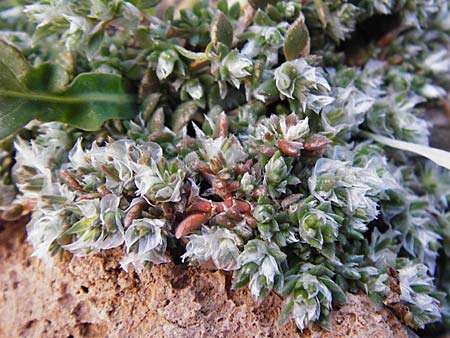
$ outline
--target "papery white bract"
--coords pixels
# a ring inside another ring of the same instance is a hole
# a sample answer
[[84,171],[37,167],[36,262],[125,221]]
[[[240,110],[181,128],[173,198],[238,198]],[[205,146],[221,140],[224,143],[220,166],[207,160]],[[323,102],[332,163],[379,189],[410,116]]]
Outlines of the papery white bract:
[[193,235],[189,236],[189,241],[187,245],[185,254],[181,256],[183,261],[187,259],[194,262],[204,263],[211,259],[216,267],[223,270],[229,271],[238,269],[240,266],[238,259],[240,251],[238,247],[241,242],[240,238],[230,230],[222,228],[217,228],[209,229],[203,226],[201,235]]

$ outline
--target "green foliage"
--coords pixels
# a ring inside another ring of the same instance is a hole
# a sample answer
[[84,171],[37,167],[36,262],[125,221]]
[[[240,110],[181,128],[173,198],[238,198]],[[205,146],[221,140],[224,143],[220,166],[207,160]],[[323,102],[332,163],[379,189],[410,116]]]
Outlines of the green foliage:
[[2,106],[0,113],[0,139],[10,135],[18,130],[34,119],[45,121],[58,121],[66,123],[84,130],[96,130],[100,128],[104,121],[114,118],[131,118],[133,114],[132,98],[125,93],[121,78],[111,74],[88,73],[80,74],[67,86],[68,76],[62,68],[56,65],[48,64],[43,64],[36,68],[31,68],[17,49],[3,42],[0,42],[0,70],[1,74],[0,99]]
[[302,56],[306,56],[309,54],[310,44],[310,38],[308,30],[304,21],[304,17],[299,17],[289,28],[286,33],[284,45],[284,55],[288,61],[295,59]]

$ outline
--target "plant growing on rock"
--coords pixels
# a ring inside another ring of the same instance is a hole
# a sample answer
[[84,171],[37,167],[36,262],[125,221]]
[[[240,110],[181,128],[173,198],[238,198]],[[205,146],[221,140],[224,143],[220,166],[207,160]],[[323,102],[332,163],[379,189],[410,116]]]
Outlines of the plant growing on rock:
[[[196,2],[191,9],[167,9],[162,17],[154,14],[158,1],[84,1],[42,0],[17,5],[1,4],[0,20],[0,128],[1,144],[0,159],[2,220],[14,220],[32,210],[27,230],[35,254],[50,264],[59,254],[89,255],[112,248],[123,248],[122,267],[139,269],[175,260],[233,272],[233,287],[248,286],[253,296],[261,301],[271,291],[287,297],[280,321],[293,318],[301,330],[315,322],[325,326],[329,310],[345,302],[345,292],[366,291],[377,304],[390,307],[406,324],[416,329],[437,321],[450,324],[448,264],[450,235],[450,154],[429,147],[429,124],[423,117],[427,110],[448,104],[450,6],[446,0],[426,1],[252,1],[247,5],[219,0],[215,6],[206,1]],[[379,21],[388,29],[379,31],[367,26]],[[363,33],[371,37],[363,45],[357,38]]]

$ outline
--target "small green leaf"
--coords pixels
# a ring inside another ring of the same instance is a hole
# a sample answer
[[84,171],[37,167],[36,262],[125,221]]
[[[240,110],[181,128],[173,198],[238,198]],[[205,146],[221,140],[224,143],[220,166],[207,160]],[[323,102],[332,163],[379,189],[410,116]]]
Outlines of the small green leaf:
[[284,284],[284,285],[279,291],[280,294],[285,296],[293,292],[294,289],[297,282],[297,279],[292,279],[290,280]]
[[228,1],[226,0],[218,0],[217,3],[217,9],[218,9],[223,12],[223,13],[228,14]]
[[269,79],[260,84],[256,89],[254,95],[257,100],[264,102],[269,101],[273,99],[275,99],[280,95],[276,86],[276,82],[274,78],[269,78]]
[[250,5],[255,9],[263,9],[269,4],[275,5],[277,2],[277,0],[249,0]]
[[75,223],[69,228],[64,232],[67,234],[74,234],[81,233],[87,231],[90,227],[90,223],[91,219],[87,218],[85,219],[83,219]]
[[327,16],[326,14],[328,10],[326,6],[323,2],[322,0],[314,0],[314,4],[318,15],[322,25],[322,28],[326,28],[327,24]]
[[198,107],[194,101],[188,101],[179,105],[177,109],[174,112],[172,116],[172,130],[177,133],[179,131],[186,125],[193,120],[198,111]]
[[96,56],[99,51],[104,40],[104,34],[105,36],[104,27],[104,23],[102,22],[98,24],[97,24],[90,33],[88,37],[87,44],[87,56],[89,60],[91,60]]
[[309,32],[304,21],[303,14],[289,27],[285,37],[284,48],[284,54],[287,61],[292,60],[303,56],[307,56],[310,51],[310,39]]
[[203,61],[212,59],[205,53],[203,52],[193,52],[184,48],[181,46],[174,46],[175,49],[183,56],[191,60]]
[[275,22],[268,16],[266,12],[260,9],[258,9],[255,14],[254,16],[254,20],[255,24],[263,26],[268,26],[275,25]]
[[233,28],[228,18],[219,10],[212,23],[211,28],[211,40],[215,46],[220,42],[228,47],[231,47],[233,39]]
[[229,13],[228,14],[232,19],[237,20],[239,19],[241,10],[239,2],[235,2],[229,9]]
[[156,132],[161,131],[164,127],[165,116],[164,115],[164,111],[162,107],[160,107],[153,113],[150,120],[150,124],[149,128],[151,132]]
[[137,8],[138,8],[142,10],[150,9],[154,7],[160,3],[162,1],[160,0],[134,0],[129,2],[133,3]]
[[327,277],[319,277],[319,280],[332,292],[333,296],[333,303],[336,305],[341,305],[346,303],[347,299],[345,294],[341,287],[332,280],[331,278]]
[[175,11],[175,7],[173,6],[169,6],[164,13],[163,18],[166,21],[172,21],[174,18]]
[[161,97],[161,93],[152,93],[146,97],[143,103],[141,108],[143,112],[142,114],[143,116],[143,120],[147,122],[149,121],[158,104]]
[[236,273],[235,271],[235,276],[238,274],[238,277],[235,277],[235,279],[233,281],[232,287],[233,289],[237,289],[243,287],[247,285],[249,281],[249,277],[250,276]]
[[283,17],[282,17],[277,9],[273,5],[269,4],[266,9],[266,11],[269,17],[273,20],[277,22],[283,21]]
[[281,312],[280,317],[278,321],[279,324],[284,324],[289,318],[294,304],[294,300],[292,298],[291,300],[287,302],[287,303],[283,308]]
[[133,98],[125,93],[121,77],[116,75],[97,73],[88,73],[80,74],[66,89],[67,75],[62,68],[58,66],[47,64],[42,65],[35,69],[29,67],[16,49],[4,42],[0,42],[0,139],[7,137],[24,126],[33,119],[38,119],[44,121],[60,121],[85,130],[97,130],[105,120],[116,118],[131,118],[134,114]]

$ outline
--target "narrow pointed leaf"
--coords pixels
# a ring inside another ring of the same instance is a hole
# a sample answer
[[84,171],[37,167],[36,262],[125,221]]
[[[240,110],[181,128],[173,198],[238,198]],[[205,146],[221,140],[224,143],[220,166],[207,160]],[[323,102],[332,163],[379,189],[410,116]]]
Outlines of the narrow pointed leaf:
[[289,318],[294,304],[294,300],[291,300],[287,302],[287,303],[283,308],[280,315],[278,322],[280,324],[284,324]]
[[361,134],[366,137],[374,140],[378,142],[394,148],[415,153],[422,156],[427,158],[439,165],[450,170],[450,152],[445,151],[440,149],[433,148],[428,146],[421,145],[399,140],[392,139],[390,138],[364,131],[362,131]]
[[322,25],[322,28],[326,28],[327,24],[326,8],[322,0],[314,0],[314,4],[316,8],[316,11],[318,15]]

